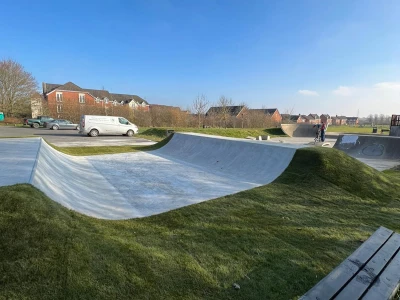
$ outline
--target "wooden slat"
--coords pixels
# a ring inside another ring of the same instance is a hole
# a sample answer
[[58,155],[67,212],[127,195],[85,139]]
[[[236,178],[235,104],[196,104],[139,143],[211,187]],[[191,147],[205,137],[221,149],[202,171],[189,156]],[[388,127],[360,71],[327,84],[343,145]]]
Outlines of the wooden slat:
[[363,300],[388,300],[393,298],[400,285],[400,250],[397,254],[382,273],[370,289],[363,298]]
[[388,239],[392,234],[394,232],[381,226],[377,231],[354,252],[343,262],[302,297],[301,300],[319,300],[330,299],[354,276],[375,253]]
[[394,233],[390,238],[380,250],[373,257],[367,264],[345,287],[337,296],[335,299],[339,300],[358,299],[363,295],[365,291],[369,288],[375,279],[379,274],[386,266],[391,259],[396,253],[400,246],[400,234]]

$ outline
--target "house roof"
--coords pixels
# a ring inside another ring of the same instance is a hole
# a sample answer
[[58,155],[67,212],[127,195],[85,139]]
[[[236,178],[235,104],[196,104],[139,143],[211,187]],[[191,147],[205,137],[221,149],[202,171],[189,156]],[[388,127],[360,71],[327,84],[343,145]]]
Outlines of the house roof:
[[93,96],[97,98],[104,99],[104,98],[108,98],[110,100],[112,99],[111,95],[108,91],[104,90],[85,89],[83,89],[81,90],[89,93]]
[[279,110],[277,108],[273,108],[271,109],[249,109],[249,111],[261,112],[267,115],[272,115],[277,111]]
[[133,100],[140,104],[144,103],[148,106],[148,102],[140,97],[136,95],[120,94],[111,93],[111,97],[118,102],[122,102],[127,103],[131,102]]
[[309,117],[310,119],[310,117],[314,119],[319,119],[319,115],[317,114],[310,114],[306,117]]
[[293,121],[297,121],[300,117],[304,117],[303,118],[305,117],[301,115],[290,115],[289,120]]
[[347,117],[345,116],[337,116],[337,115],[334,117],[331,118],[342,119],[347,119]]
[[321,117],[323,117],[323,116],[327,118],[327,119],[331,118],[329,114],[322,114]]
[[356,120],[359,118],[357,117],[347,117],[347,120]]
[[[226,106],[226,109],[229,115],[234,116],[240,115],[239,114],[244,107],[245,106]],[[206,116],[210,114],[218,114],[222,112],[223,112],[224,107],[212,107],[207,111]]]
[[148,105],[147,101],[136,95],[120,94],[111,93],[106,90],[101,90],[81,88],[72,82],[68,82],[64,84],[43,83],[43,94],[49,93],[55,90],[74,91],[85,92],[89,93],[94,97],[102,99],[107,98],[112,101],[114,100],[120,103],[121,102],[128,103],[133,100],[134,100],[140,104],[144,103]]

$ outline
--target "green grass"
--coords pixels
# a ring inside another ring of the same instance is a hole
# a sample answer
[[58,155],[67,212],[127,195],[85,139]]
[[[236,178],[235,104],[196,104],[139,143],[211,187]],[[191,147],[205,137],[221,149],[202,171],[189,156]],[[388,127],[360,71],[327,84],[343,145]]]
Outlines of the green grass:
[[167,144],[172,137],[172,135],[160,141],[153,145],[145,146],[101,146],[79,147],[59,147],[49,143],[53,148],[61,152],[69,155],[80,156],[94,155],[111,154],[131,152],[142,151],[149,151],[156,150]]
[[[146,218],[121,221],[98,220],[67,210],[30,185],[18,185],[0,188],[0,299],[296,299],[314,285],[350,254],[381,225],[400,232],[400,173],[393,170],[381,173],[334,149],[318,148],[298,149],[288,169],[272,184]],[[232,283],[239,283],[241,290],[232,289]]]
[[175,132],[190,132],[229,137],[238,138],[245,138],[249,136],[253,137],[257,137],[261,135],[280,136],[285,136],[285,135],[280,128],[255,129],[239,128],[183,128],[179,127],[157,128],[148,128],[144,127],[139,129],[139,133],[136,137],[141,137],[156,141],[163,140],[161,139],[165,138],[167,129],[170,130],[175,130]]
[[[373,128],[369,126],[365,127],[355,126],[334,126],[332,125],[328,127],[328,131],[326,132],[331,132],[350,133],[355,133],[372,134],[372,132]],[[377,126],[378,128],[378,134],[381,134],[381,129],[390,129],[390,126]],[[389,132],[385,132],[382,134],[387,135],[389,134]]]

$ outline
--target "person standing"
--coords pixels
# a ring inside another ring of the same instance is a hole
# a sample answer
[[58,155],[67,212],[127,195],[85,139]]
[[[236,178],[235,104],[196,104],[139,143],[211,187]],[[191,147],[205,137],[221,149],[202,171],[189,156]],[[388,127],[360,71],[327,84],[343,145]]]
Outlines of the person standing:
[[322,122],[320,130],[321,132],[321,141],[324,142],[325,140],[325,134],[327,127],[326,129],[326,124],[323,122]]

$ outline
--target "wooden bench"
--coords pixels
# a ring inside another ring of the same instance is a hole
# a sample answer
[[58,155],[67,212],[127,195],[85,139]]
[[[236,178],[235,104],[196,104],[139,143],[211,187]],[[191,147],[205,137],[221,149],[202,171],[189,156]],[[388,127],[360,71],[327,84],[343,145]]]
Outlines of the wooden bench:
[[399,289],[400,281],[400,235],[384,227],[381,227],[352,254],[329,274],[303,296],[299,299],[304,300],[345,299],[350,300],[356,299],[375,300],[393,299]]

